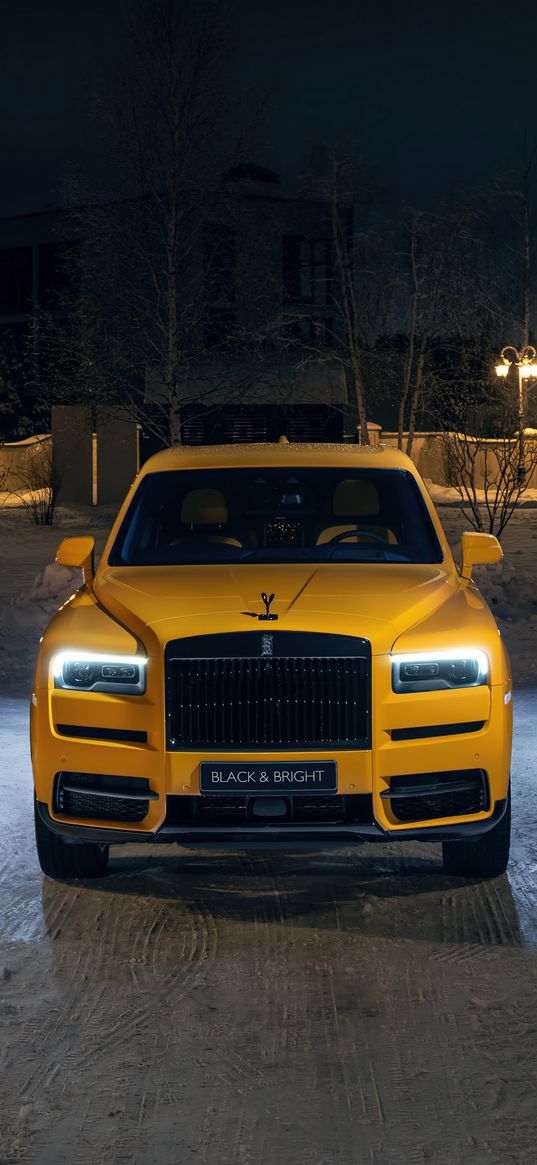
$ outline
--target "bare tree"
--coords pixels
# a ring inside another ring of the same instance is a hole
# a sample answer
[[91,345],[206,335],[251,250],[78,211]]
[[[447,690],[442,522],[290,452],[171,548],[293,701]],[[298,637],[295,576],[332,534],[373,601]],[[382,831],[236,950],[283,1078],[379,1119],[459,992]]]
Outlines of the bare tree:
[[426,215],[413,209],[408,212],[406,228],[408,247],[403,254],[403,304],[406,297],[402,330],[406,332],[408,339],[402,367],[402,376],[398,412],[398,448],[403,448],[405,431],[407,432],[406,453],[412,454],[419,407],[427,389],[431,388],[434,375],[435,353],[439,338],[462,333],[471,325],[465,309],[469,305],[468,284],[468,249],[473,243],[469,230],[474,210],[472,205],[458,202],[447,205],[437,216]]
[[[514,338],[518,336],[521,353],[527,352],[532,335],[532,317],[534,302],[534,260],[536,223],[535,218],[535,185],[537,145],[529,146],[527,132],[524,130],[521,161],[518,176],[508,189],[507,194],[513,208],[512,220],[513,240],[508,249],[514,261],[512,275],[512,319],[506,324]],[[518,419],[519,475],[522,479],[526,472],[525,431],[527,421],[529,381],[519,377],[518,384]],[[505,345],[505,331],[502,347],[510,346],[510,341]]]
[[[308,339],[301,338],[298,359],[304,363],[313,362],[340,368],[344,371],[349,402],[356,408],[360,441],[369,445],[367,406],[367,386],[375,337],[384,330],[390,298],[390,280],[386,268],[386,246],[382,237],[373,225],[371,213],[375,190],[371,175],[353,143],[331,146],[321,143],[312,148],[302,183],[303,193],[326,204],[326,230],[330,245],[330,267],[326,285],[324,317],[313,318],[303,309],[302,314],[307,322],[314,322]],[[301,312],[294,311],[295,322]]]
[[[494,382],[485,372],[481,380],[469,376],[451,381],[449,398],[444,392],[442,441],[445,453],[448,483],[458,492],[462,514],[475,529],[495,534],[500,537],[520,502],[537,468],[537,439],[528,440],[525,447],[525,476],[519,474],[519,445],[516,433],[516,406],[509,388],[503,383]],[[449,417],[454,425],[451,429],[448,423]]]
[[51,438],[46,438],[28,448],[26,455],[18,469],[17,475],[19,484],[13,489],[9,490],[9,497],[16,497],[27,513],[33,523],[37,525],[53,525],[61,479],[53,458]]
[[219,400],[224,393],[239,395],[226,354],[247,344],[233,313],[233,201],[213,176],[232,152],[226,118],[230,105],[228,76],[229,14],[224,0],[211,0],[201,5],[184,4],[179,0],[155,0],[140,7],[129,23],[124,70],[112,91],[104,93],[99,103],[99,116],[106,138],[112,143],[111,190],[107,198],[92,199],[80,188],[72,192],[71,234],[78,240],[81,278],[63,305],[70,325],[52,317],[46,322],[51,361],[60,391],[125,407],[168,445],[181,441],[181,411],[190,400]]
[[0,336],[0,440],[16,440],[22,438],[35,431],[36,425],[46,428],[48,423],[46,402],[40,393],[33,373],[32,354],[34,339],[31,328],[24,328],[22,336],[18,334],[18,329],[3,326]]
[[[503,435],[494,440],[468,434],[455,432],[442,434],[447,456],[448,479],[459,495],[461,512],[476,530],[495,534],[499,539],[520,502],[527,486],[520,478],[518,471],[518,444],[516,439]],[[526,471],[529,478],[537,466],[537,441],[526,444]]]

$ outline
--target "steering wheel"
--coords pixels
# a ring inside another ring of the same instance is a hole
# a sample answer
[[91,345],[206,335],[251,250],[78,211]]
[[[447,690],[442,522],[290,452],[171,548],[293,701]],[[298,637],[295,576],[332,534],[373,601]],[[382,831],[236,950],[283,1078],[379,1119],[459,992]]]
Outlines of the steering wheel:
[[327,540],[327,545],[329,545],[341,542],[350,537],[357,535],[365,535],[369,539],[380,544],[387,545],[386,539],[370,530],[361,528],[355,528],[340,533]]

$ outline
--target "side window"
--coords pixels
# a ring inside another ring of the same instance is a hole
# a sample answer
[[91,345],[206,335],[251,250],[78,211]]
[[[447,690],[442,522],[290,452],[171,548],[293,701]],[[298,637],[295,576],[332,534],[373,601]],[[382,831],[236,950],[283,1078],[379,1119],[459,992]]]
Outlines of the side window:
[[290,301],[306,303],[326,304],[329,300],[331,287],[331,251],[329,239],[312,240],[299,235],[284,235],[282,241],[283,282],[285,298]]
[[206,348],[224,350],[232,346],[236,332],[237,320],[234,306],[236,295],[235,279],[236,247],[234,231],[225,223],[208,222],[204,224],[203,243],[204,315],[204,342]]
[[9,248],[0,250],[0,314],[23,314],[32,310],[33,302],[32,279],[32,247]]
[[77,245],[72,243],[58,242],[40,244],[38,251],[38,291],[40,307],[47,310],[58,308],[61,304],[62,292],[75,290],[79,272],[79,257]]
[[235,276],[236,248],[234,231],[226,224],[206,222],[204,226],[203,239],[203,255],[204,289],[206,301],[212,303],[228,303],[235,299]]

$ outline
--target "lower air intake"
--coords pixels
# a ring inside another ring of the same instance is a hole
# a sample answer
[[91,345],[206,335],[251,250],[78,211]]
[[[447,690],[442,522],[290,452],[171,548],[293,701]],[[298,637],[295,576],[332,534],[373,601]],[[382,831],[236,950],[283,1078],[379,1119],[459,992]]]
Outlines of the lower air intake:
[[125,778],[94,774],[60,773],[57,778],[55,804],[56,812],[71,818],[121,821],[136,823],[141,821],[146,817],[149,810],[149,784],[147,780],[139,778]]
[[384,796],[389,799],[394,817],[399,821],[404,823],[470,815],[485,811],[489,805],[487,779],[482,770],[465,770],[396,777],[391,779],[389,791]]
[[[258,797],[224,796],[168,796],[166,825],[194,825],[217,829],[245,826],[262,832],[264,824],[271,824],[270,813],[262,818],[252,812],[253,803],[262,799]],[[358,795],[306,796],[295,795],[284,799],[288,808],[285,817],[278,815],[277,824],[284,830],[298,824],[327,825],[364,822],[371,823],[373,819],[371,794],[356,794]]]

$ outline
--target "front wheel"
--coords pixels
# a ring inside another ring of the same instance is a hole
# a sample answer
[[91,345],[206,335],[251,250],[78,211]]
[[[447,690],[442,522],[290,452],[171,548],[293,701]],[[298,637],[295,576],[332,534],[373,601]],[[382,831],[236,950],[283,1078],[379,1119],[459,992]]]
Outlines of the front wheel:
[[44,874],[57,879],[89,879],[103,876],[107,870],[109,851],[109,846],[82,842],[68,843],[47,827],[40,815],[36,803],[34,803],[36,845],[40,867]]
[[446,841],[442,843],[443,864],[447,873],[464,877],[487,878],[497,877],[505,872],[509,860],[511,824],[511,794],[509,789],[506,810],[499,822],[480,837],[471,841]]

